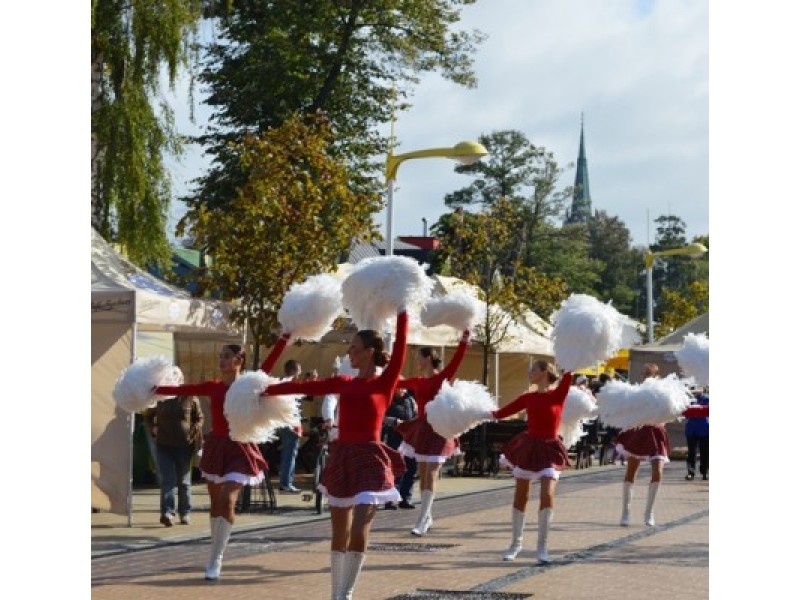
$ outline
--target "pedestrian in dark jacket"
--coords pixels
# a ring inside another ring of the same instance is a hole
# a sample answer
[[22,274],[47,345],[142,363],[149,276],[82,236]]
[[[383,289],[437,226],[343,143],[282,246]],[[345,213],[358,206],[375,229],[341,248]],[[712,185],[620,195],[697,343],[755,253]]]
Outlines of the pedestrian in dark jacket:
[[[698,417],[696,418],[687,418],[685,422],[685,434],[687,442],[687,467],[688,471],[685,480],[693,480],[695,476],[695,470],[697,463],[697,450],[700,454],[699,469],[704,481],[708,479],[709,459],[708,460],[709,449],[709,424],[708,417]],[[696,389],[692,391],[696,400],[692,405],[709,405],[709,396],[700,389]]]
[[[383,429],[383,438],[387,445],[397,450],[403,441],[403,437],[395,428],[398,424],[410,421],[417,417],[417,406],[414,396],[409,390],[402,388],[396,388],[394,394],[393,401],[385,415]],[[391,510],[398,508],[413,509],[415,505],[411,504],[412,489],[417,470],[417,463],[416,459],[403,456],[406,464],[406,472],[396,480],[396,486],[402,498],[397,506],[392,502],[386,502],[385,508]]]

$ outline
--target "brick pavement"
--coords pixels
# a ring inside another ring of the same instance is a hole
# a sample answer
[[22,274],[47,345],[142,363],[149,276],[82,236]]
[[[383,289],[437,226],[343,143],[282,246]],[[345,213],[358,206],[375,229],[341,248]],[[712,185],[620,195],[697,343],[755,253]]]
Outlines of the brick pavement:
[[[494,478],[443,478],[434,508],[434,526],[429,535],[419,539],[408,533],[416,518],[416,511],[379,511],[374,527],[364,570],[357,584],[355,597],[364,600],[428,598],[480,598],[593,599],[604,597],[656,600],[697,600],[709,597],[708,481],[684,482],[684,465],[677,460],[667,465],[655,511],[657,527],[648,529],[641,522],[650,468],[645,465],[636,484],[631,528],[618,527],[623,467],[608,466],[565,472],[559,485],[549,547],[554,562],[546,566],[537,565],[533,556],[536,541],[535,502],[529,506],[524,550],[514,563],[499,560],[509,541],[513,481],[507,475]],[[153,598],[235,600],[261,596],[301,600],[330,598],[328,518],[302,515],[299,507],[292,517],[237,524],[228,549],[221,581],[211,584],[201,579],[209,545],[202,532],[183,540],[172,536],[151,536],[152,549],[92,558],[93,600],[120,600]],[[100,536],[93,523],[93,539]],[[424,590],[439,590],[426,596]]]

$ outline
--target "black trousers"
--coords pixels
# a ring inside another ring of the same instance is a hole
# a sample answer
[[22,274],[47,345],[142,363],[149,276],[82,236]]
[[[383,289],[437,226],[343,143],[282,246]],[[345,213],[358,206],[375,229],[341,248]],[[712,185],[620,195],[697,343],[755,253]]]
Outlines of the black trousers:
[[709,436],[702,437],[698,436],[687,436],[687,445],[688,449],[687,462],[688,472],[694,474],[697,461],[697,455],[698,449],[700,454],[699,468],[701,475],[708,475],[709,461],[708,455],[709,451]]

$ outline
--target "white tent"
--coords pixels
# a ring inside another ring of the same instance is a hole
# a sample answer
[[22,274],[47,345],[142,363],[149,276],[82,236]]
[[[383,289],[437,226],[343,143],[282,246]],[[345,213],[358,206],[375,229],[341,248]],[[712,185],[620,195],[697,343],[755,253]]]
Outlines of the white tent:
[[[92,230],[92,295],[91,302],[92,324],[92,478],[91,491],[93,508],[119,514],[131,514],[132,476],[132,440],[133,416],[116,408],[111,394],[120,372],[136,358],[157,352],[174,359],[174,336],[221,340],[227,343],[243,342],[239,328],[228,322],[232,304],[193,298],[184,291],[168,285],[135,266],[115,252],[96,231]],[[191,374],[184,368],[187,380],[191,380]]]
[[707,312],[688,322],[668,335],[652,343],[630,347],[630,374],[632,382],[640,382],[642,377],[641,373],[646,363],[653,363],[659,366],[659,372],[662,377],[678,371],[679,367],[675,353],[683,347],[684,339],[689,333],[709,335],[709,313]]

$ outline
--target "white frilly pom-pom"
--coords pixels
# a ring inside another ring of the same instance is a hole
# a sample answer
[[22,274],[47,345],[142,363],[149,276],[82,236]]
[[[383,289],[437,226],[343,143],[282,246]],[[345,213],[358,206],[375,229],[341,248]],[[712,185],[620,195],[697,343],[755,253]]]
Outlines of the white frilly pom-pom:
[[606,425],[623,429],[628,429],[648,425],[656,425],[670,422],[679,418],[693,400],[687,391],[686,383],[673,373],[664,378],[647,378],[640,384],[633,384],[616,380],[608,381],[597,394],[600,421]]
[[333,322],[343,311],[341,284],[337,278],[329,274],[320,274],[311,276],[303,282],[292,285],[286,294],[278,313],[278,320],[284,331],[291,333],[293,337],[310,341],[319,341],[324,334],[332,327]]
[[708,337],[704,334],[699,334],[689,333],[684,339],[683,347],[674,353],[676,358],[685,375],[694,378],[698,385],[704,386],[709,385],[709,342]]
[[162,385],[179,385],[182,381],[182,374],[165,356],[157,355],[138,359],[123,370],[115,385],[112,395],[115,402],[122,409],[128,412],[138,412],[154,405],[158,401],[167,397],[154,394],[152,388]]
[[615,355],[623,345],[623,330],[625,318],[611,306],[603,303],[591,296],[583,294],[573,294],[563,302],[553,316],[554,326],[552,334],[556,362],[563,368],[570,371],[592,366]]
[[446,325],[461,331],[470,330],[481,321],[485,312],[485,304],[472,294],[462,291],[455,291],[446,296],[429,299],[421,311],[420,316],[422,324],[426,327],[434,327],[440,325]]
[[428,421],[434,431],[445,438],[454,438],[482,423],[493,419],[491,412],[497,410],[497,402],[485,386],[473,381],[456,380],[452,385],[445,380],[435,398],[426,405],[425,412]]
[[426,275],[423,267],[411,258],[398,256],[368,258],[358,262],[342,284],[343,304],[359,330],[370,329],[382,332],[390,319],[396,316],[399,309],[420,306],[429,296],[433,287],[433,280]]
[[569,389],[565,403],[562,412],[562,416],[558,433],[563,439],[564,446],[568,448],[575,444],[585,433],[583,425],[593,420],[597,417],[598,407],[590,395],[582,390],[573,386]]
[[224,413],[229,425],[230,438],[235,441],[246,443],[263,443],[274,438],[275,429],[288,425],[296,425],[299,421],[299,409],[297,401],[301,395],[271,396],[260,396],[270,384],[280,383],[280,379],[272,377],[262,371],[258,370],[243,374],[235,380],[226,393],[224,408]]

